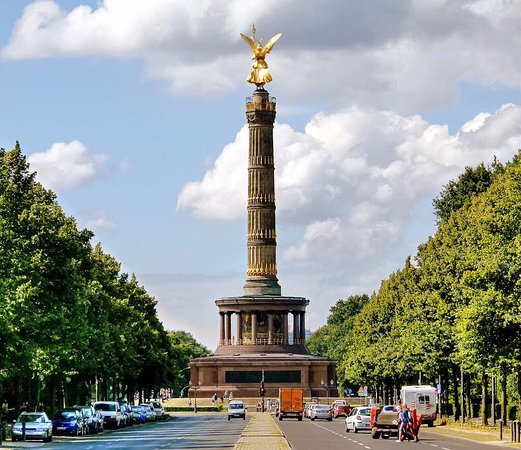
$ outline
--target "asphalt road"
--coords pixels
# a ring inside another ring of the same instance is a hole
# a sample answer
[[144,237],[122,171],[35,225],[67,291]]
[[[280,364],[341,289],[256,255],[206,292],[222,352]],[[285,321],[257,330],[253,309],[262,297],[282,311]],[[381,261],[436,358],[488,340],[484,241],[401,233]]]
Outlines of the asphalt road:
[[94,450],[101,449],[105,450],[130,449],[209,449],[216,450],[233,448],[250,418],[242,419],[227,420],[227,414],[198,414],[196,415],[176,416],[175,420],[162,421],[142,425],[138,425],[118,430],[108,430],[98,435],[89,435],[82,437],[71,437],[55,436],[52,443],[44,444],[40,442],[15,443],[3,442],[9,447],[37,448],[63,450],[69,449],[80,450]]
[[482,444],[461,439],[443,436],[428,432],[426,427],[420,428],[419,443],[395,442],[396,438],[384,439],[372,439],[369,431],[354,433],[345,431],[344,418],[339,417],[331,422],[320,420],[312,421],[305,419],[301,422],[294,420],[285,420],[281,422],[277,420],[277,424],[288,440],[293,450],[321,450],[352,449],[379,450],[398,449],[402,446],[413,446],[421,449],[454,450],[469,450],[490,449],[489,445]]

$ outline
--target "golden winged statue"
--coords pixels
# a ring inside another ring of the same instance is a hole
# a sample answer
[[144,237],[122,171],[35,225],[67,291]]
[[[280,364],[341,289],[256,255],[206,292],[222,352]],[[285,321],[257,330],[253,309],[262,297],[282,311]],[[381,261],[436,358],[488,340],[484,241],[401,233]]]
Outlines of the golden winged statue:
[[254,25],[252,28],[252,36],[251,38],[241,33],[241,37],[248,43],[252,50],[254,55],[252,59],[254,62],[252,66],[252,70],[250,76],[246,79],[250,83],[255,84],[258,88],[262,88],[267,83],[272,82],[272,77],[268,70],[268,66],[265,60],[266,55],[270,52],[276,42],[281,36],[282,33],[277,34],[268,41],[266,45],[262,44],[261,40],[256,40],[256,30]]

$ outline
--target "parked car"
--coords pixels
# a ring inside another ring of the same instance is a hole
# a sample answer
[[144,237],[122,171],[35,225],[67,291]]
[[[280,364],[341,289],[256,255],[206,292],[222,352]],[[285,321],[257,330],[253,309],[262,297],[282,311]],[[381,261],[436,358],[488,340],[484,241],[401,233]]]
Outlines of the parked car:
[[146,419],[146,414],[145,410],[142,406],[138,405],[132,405],[131,408],[133,412],[133,419],[134,423],[145,423]]
[[149,403],[153,408],[156,413],[156,419],[164,419],[165,417],[165,411],[163,406],[162,406],[160,402],[156,401],[150,401]]
[[149,404],[142,404],[138,406],[140,406],[144,408],[146,417],[146,421],[155,421],[156,419],[156,414],[154,408]]
[[330,421],[332,421],[333,416],[332,415],[332,408],[330,405],[320,404],[314,404],[310,412],[310,418],[313,422],[316,419],[324,419]]
[[102,433],[104,430],[104,418],[100,410],[95,410],[94,408],[94,413],[95,421],[97,424],[97,431],[98,433]]
[[120,404],[122,420],[122,425],[123,427],[133,425],[133,412],[130,405],[126,404]]
[[346,432],[353,431],[356,433],[360,430],[370,430],[370,407],[354,407],[346,418],[345,421],[345,426]]
[[337,403],[333,405],[333,418],[336,418],[342,416],[347,417],[351,410],[351,408],[348,404]]
[[84,420],[79,410],[75,408],[58,410],[55,414],[52,420],[53,426],[53,435],[74,435],[78,436],[86,433],[84,425]]
[[42,440],[45,442],[51,442],[53,434],[53,423],[44,412],[23,412],[13,424],[12,431],[12,441],[17,441],[22,439],[23,431],[23,424],[25,421],[25,439],[28,440],[33,439]]
[[243,401],[237,400],[233,400],[229,402],[228,407],[228,420],[235,417],[242,418],[245,420],[246,408]]
[[112,401],[99,401],[94,404],[94,409],[101,412],[103,419],[104,426],[109,426],[115,428],[120,428],[122,424],[121,408],[118,402]]
[[87,432],[91,434],[95,434],[103,430],[103,419],[100,415],[96,413],[96,411],[93,406],[87,405],[74,405],[74,407],[80,410],[84,417],[84,421],[86,428]]

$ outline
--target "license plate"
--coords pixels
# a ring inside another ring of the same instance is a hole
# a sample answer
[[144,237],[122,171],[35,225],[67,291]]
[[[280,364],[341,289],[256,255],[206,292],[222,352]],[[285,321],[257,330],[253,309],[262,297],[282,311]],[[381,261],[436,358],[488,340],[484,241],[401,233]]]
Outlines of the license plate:
[[64,430],[67,428],[65,427],[57,427],[58,430]]

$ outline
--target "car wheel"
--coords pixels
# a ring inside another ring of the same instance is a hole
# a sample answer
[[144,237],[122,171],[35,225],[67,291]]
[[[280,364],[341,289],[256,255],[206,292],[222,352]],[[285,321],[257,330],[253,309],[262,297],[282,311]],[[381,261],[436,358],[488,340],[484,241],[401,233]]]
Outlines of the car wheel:
[[350,431],[347,423],[346,422],[345,429],[348,434],[349,432]]
[[230,420],[230,416],[228,416],[228,422]]
[[311,421],[314,421],[315,419],[315,417],[313,417],[312,416]]
[[358,433],[358,430],[355,424],[353,430],[354,433]]
[[331,416],[330,418],[326,419],[329,421],[332,421],[333,420]]

